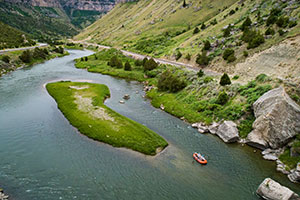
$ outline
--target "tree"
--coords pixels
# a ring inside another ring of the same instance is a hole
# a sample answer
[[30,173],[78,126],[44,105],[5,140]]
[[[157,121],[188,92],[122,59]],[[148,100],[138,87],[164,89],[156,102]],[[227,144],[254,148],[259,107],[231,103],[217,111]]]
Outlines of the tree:
[[4,56],[3,56],[1,60],[6,63],[10,63],[10,57],[6,55]]
[[203,31],[206,27],[205,23],[203,22],[201,26],[201,28]]
[[85,57],[85,61],[88,61],[88,57]]
[[186,85],[185,81],[181,80],[178,76],[172,74],[172,72],[168,70],[165,70],[160,76],[158,80],[158,90],[163,91],[177,92],[181,90],[186,87]]
[[196,34],[200,32],[199,28],[197,27],[196,26],[193,32],[193,34]]
[[225,51],[223,52],[223,56],[222,56],[224,60],[227,60],[229,56],[233,54],[234,56],[234,50],[229,48],[225,49]]
[[265,31],[265,35],[274,35],[275,33],[274,29],[270,27]]
[[143,60],[136,59],[135,62],[135,66],[142,66],[143,64]]
[[230,36],[231,28],[232,30],[231,24],[230,26],[229,24],[227,28],[223,30],[223,37],[229,37]]
[[124,67],[125,72],[126,71],[131,71],[131,66],[129,62],[127,60]]
[[219,93],[216,103],[222,105],[223,105],[227,103],[229,99],[229,97],[225,91],[223,91]]
[[250,18],[249,19],[249,15],[243,23],[241,27],[242,32],[243,31],[247,29],[251,26],[252,22]]
[[185,8],[187,5],[185,0],[183,2],[183,7]]
[[197,74],[198,76],[199,77],[205,76],[204,75],[204,73],[202,69],[200,69]]
[[186,60],[190,61],[191,59],[191,55],[188,53],[185,58]]
[[147,59],[149,58],[145,57],[142,62],[142,65],[145,66],[145,63],[149,60]]
[[226,74],[228,73],[224,73],[221,78],[220,81],[220,85],[225,86],[226,85],[230,85],[231,83],[231,81],[228,75]]
[[175,56],[175,59],[178,60],[182,57],[182,53],[179,51],[178,50]]
[[206,56],[207,52],[206,51],[202,51],[202,52],[201,56],[199,53],[196,59],[196,63],[200,65],[208,65],[209,63],[209,59],[207,55]]
[[144,71],[150,71],[156,68],[157,68],[158,65],[152,57],[151,59],[147,60],[144,66]]
[[32,59],[32,56],[30,51],[28,50],[24,51],[23,52],[19,57],[20,60],[25,63],[30,63]]
[[83,61],[84,61],[83,57],[82,56],[80,60]]
[[209,41],[207,39],[204,44],[203,50],[204,49],[205,50],[209,50],[211,47],[211,45]]

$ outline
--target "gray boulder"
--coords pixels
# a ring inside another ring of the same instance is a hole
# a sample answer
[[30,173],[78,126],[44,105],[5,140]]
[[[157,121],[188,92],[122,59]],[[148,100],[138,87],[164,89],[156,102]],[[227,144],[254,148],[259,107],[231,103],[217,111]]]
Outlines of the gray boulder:
[[289,180],[293,182],[298,183],[300,182],[300,163],[298,163],[296,169],[292,170],[292,174],[291,172],[288,176]]
[[288,95],[282,87],[280,87],[270,91],[266,93],[257,100],[253,105],[254,112],[256,119],[253,125],[253,131],[248,135],[247,140],[248,144],[259,148],[264,149],[268,147],[275,149],[282,147],[288,143],[296,134],[300,132],[300,106],[295,103]]
[[230,121],[224,121],[218,128],[216,135],[218,135],[224,142],[229,143],[235,142],[239,140],[239,135],[238,131],[237,126],[234,122]]
[[280,185],[280,184],[273,180],[269,178],[266,178],[260,185],[257,190],[256,193],[263,198],[267,200],[300,200],[299,196],[288,188]]

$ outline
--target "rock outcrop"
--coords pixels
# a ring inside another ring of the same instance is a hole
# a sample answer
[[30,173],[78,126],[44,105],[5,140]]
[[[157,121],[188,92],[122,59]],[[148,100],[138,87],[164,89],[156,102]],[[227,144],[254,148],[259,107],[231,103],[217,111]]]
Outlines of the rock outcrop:
[[263,198],[269,200],[300,200],[299,196],[288,188],[280,185],[280,184],[273,180],[269,178],[266,178],[260,185],[257,190],[256,193]]
[[224,121],[218,128],[216,135],[218,135],[224,142],[228,143],[237,142],[239,139],[239,135],[238,131],[237,126],[234,122],[230,121]]
[[289,180],[295,183],[300,183],[300,163],[298,163],[296,169],[295,169],[291,171],[292,173],[288,175]]
[[285,91],[284,88],[280,87],[272,90],[266,93],[257,100],[253,105],[254,112],[256,119],[253,125],[253,131],[248,135],[247,140],[248,144],[259,148],[264,149],[268,147],[275,149],[282,147],[288,143],[294,136],[300,132],[300,108],[288,95]]

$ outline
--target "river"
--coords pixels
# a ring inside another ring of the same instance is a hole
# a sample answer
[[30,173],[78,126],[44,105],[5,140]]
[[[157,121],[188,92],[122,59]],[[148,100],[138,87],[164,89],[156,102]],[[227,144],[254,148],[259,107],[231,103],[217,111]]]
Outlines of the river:
[[[207,134],[200,134],[188,124],[158,109],[152,107],[149,100],[143,98],[143,88],[140,83],[118,79],[104,75],[91,73],[74,67],[74,59],[92,54],[91,51],[70,50],[70,55],[62,58],[57,58],[35,66],[15,71],[0,78],[0,185],[13,200],[88,199],[135,199],[139,200],[144,199],[201,199],[224,200],[259,199],[254,192],[265,177],[270,177],[299,193],[300,187],[289,182],[286,176],[275,171],[275,163],[263,160],[259,152],[254,153],[252,148],[238,144],[225,144],[215,136]],[[89,81],[105,84],[110,88],[111,98],[106,101],[106,105],[123,115],[145,125],[159,134],[167,140],[169,145],[164,151],[155,157],[147,156],[122,148],[114,148],[108,145],[94,141],[82,135],[73,127],[69,123],[58,109],[55,101],[47,93],[44,84],[55,80]],[[208,159],[208,165],[202,166],[193,161],[192,154],[195,150],[204,154]],[[131,94],[131,99],[124,104],[118,104],[125,93]]]

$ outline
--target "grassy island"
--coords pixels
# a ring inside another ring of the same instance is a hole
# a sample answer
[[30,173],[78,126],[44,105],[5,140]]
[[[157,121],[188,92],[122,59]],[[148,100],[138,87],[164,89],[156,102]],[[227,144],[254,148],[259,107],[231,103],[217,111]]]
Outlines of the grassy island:
[[115,147],[124,147],[149,155],[154,155],[164,149],[168,144],[162,137],[146,127],[115,112],[103,104],[104,100],[110,96],[109,88],[106,85],[89,83],[73,82],[57,82],[47,84],[46,88],[50,95],[56,100],[58,107],[69,121],[75,127],[83,134],[91,138],[111,145]]

